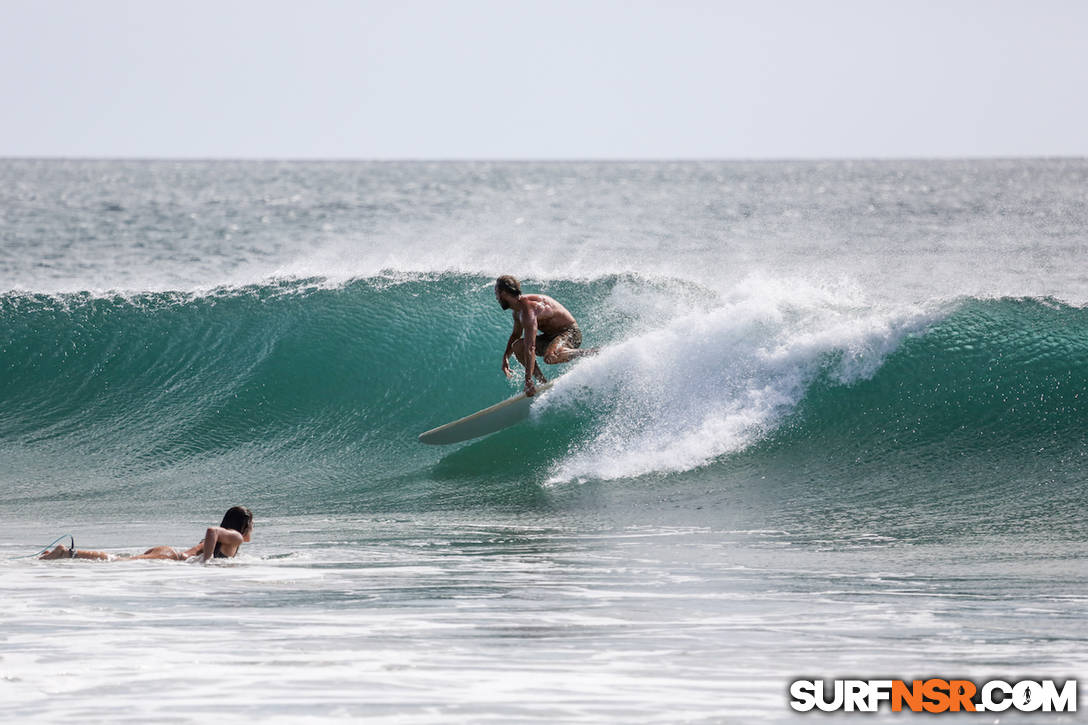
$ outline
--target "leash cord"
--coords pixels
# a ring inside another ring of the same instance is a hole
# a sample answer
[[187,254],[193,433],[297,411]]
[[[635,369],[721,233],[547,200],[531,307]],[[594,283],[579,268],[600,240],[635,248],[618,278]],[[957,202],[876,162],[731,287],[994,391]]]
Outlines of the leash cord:
[[33,554],[13,557],[9,557],[12,559],[20,559],[36,557],[48,551],[52,547],[67,537],[70,542],[69,550],[74,552],[75,548],[74,543],[74,537],[70,534],[63,534],[45,547]]

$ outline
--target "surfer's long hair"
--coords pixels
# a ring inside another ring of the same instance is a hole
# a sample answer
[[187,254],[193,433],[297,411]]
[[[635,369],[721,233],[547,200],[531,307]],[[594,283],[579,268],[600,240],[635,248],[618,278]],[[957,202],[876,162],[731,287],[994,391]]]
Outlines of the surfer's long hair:
[[234,506],[227,510],[220,525],[222,528],[235,530],[244,535],[251,526],[253,519],[253,514],[247,507],[241,506]]

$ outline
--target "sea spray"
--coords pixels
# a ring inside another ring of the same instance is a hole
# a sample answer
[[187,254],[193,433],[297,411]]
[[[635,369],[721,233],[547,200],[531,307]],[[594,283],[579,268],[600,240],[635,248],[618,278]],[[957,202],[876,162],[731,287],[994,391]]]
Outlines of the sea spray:
[[774,429],[795,408],[818,373],[829,375],[845,385],[872,375],[906,335],[919,333],[941,313],[912,306],[896,310],[867,307],[854,288],[814,287],[795,280],[771,280],[751,278],[724,299],[704,289],[697,301],[690,301],[662,326],[641,329],[633,336],[576,366],[534,412],[545,417],[552,407],[584,404],[602,413],[592,437],[576,443],[552,473],[551,482],[582,479],[616,479],[652,473],[679,472],[703,466],[725,454],[741,450]]

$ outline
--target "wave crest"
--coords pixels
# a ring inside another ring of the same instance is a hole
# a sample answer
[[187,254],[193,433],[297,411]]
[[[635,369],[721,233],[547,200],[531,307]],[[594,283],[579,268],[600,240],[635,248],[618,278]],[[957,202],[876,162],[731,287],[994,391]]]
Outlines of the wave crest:
[[438,482],[444,495],[464,495],[465,479],[544,482],[615,479],[729,466],[731,455],[784,447],[826,455],[910,463],[911,451],[956,446],[957,454],[1037,444],[1070,447],[1080,440],[1088,381],[1088,311],[1046,299],[970,300],[897,308],[871,305],[851,286],[806,286],[793,281],[751,278],[722,295],[684,282],[627,276],[527,283],[562,300],[580,318],[589,345],[605,347],[599,356],[574,362],[537,406],[531,422],[457,449],[437,449],[417,444],[417,433],[472,412],[518,390],[499,373],[499,354],[510,329],[510,318],[495,306],[488,277],[441,275],[427,278],[369,279],[329,287],[316,280],[271,283],[201,295],[147,293],[127,297],[0,295],[0,453],[19,464],[5,475],[16,498],[78,481],[85,495],[125,495],[139,487],[201,492],[224,481],[255,496],[284,497],[310,491],[320,500],[366,497],[394,502],[434,494],[419,490],[420,481]]

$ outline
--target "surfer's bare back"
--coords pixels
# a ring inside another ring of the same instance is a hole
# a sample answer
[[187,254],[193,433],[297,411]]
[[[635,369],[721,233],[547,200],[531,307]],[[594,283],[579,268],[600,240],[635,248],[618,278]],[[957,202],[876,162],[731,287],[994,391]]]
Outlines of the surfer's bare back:
[[573,315],[560,303],[547,295],[537,294],[523,294],[518,281],[510,275],[502,275],[496,281],[494,289],[496,298],[502,309],[513,309],[513,330],[503,353],[502,370],[507,377],[512,377],[512,372],[507,361],[512,352],[525,368],[525,394],[531,396],[535,394],[534,376],[539,382],[546,382],[546,378],[535,364],[535,358],[540,355],[547,364],[565,363],[577,357],[596,353],[597,349],[579,350],[582,342],[582,334]]

